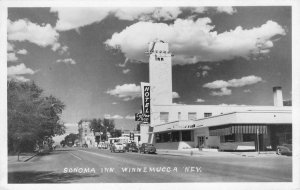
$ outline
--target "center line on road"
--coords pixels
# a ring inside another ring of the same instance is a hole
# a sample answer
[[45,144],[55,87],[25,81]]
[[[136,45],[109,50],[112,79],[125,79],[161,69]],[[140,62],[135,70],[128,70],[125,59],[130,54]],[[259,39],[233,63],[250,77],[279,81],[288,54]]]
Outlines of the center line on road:
[[72,153],[69,153],[72,155],[77,158],[77,159],[82,160],[81,158],[77,156]]

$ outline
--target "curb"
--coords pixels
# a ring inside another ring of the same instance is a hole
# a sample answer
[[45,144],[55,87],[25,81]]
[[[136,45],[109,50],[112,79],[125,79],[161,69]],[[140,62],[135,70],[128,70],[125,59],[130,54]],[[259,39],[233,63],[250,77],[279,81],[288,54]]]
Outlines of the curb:
[[27,162],[28,161],[34,157],[38,155],[38,153],[37,153],[32,156],[23,161],[23,162]]

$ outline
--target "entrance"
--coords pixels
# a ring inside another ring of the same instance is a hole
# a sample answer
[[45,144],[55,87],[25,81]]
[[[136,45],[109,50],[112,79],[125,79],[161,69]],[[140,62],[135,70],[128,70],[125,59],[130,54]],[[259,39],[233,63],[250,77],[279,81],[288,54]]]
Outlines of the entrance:
[[205,136],[198,136],[198,146],[199,148],[203,148],[205,145]]

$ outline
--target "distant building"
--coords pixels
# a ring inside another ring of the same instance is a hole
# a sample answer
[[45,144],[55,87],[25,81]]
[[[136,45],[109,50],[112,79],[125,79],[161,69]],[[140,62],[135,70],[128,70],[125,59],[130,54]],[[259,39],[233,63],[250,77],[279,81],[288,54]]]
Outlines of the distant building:
[[151,120],[150,124],[142,124],[140,128],[141,136],[141,141],[155,144],[156,148],[165,149],[208,148],[219,148],[223,150],[274,150],[276,146],[285,143],[291,143],[292,137],[292,108],[288,106],[284,106],[281,87],[274,87],[273,92],[274,106],[230,106],[208,105],[181,105],[172,103],[172,64],[171,59],[172,55],[169,51],[168,43],[161,41],[154,41],[149,44],[149,56],[150,96],[151,100],[150,104],[151,116]]
[[89,120],[82,120],[78,123],[79,139],[79,143],[81,147],[83,144],[87,144],[89,147],[93,147],[96,146],[95,138],[94,133],[90,128],[90,125],[91,121]]

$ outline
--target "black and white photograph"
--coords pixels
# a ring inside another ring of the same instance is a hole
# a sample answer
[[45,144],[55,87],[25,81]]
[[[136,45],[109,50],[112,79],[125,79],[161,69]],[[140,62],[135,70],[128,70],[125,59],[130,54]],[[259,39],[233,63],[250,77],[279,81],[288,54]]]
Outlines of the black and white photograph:
[[[87,184],[102,185],[123,185],[136,184],[137,189],[156,183],[156,189],[166,189],[168,185],[159,188],[159,184],[171,185],[174,190],[177,184],[192,184],[191,187],[208,189],[210,185],[219,185],[219,189],[260,189],[299,189],[299,180],[295,180],[299,171],[299,128],[295,109],[299,111],[299,99],[295,99],[297,93],[294,68],[298,68],[293,43],[300,40],[293,30],[299,26],[293,25],[296,3],[281,1],[287,4],[253,4],[249,5],[229,4],[176,4],[152,5],[134,4],[107,4],[93,6],[81,4],[45,4],[31,5],[29,1],[20,5],[2,3],[5,14],[1,16],[5,43],[2,67],[7,71],[2,82],[4,91],[1,115],[3,124],[1,145],[4,156],[0,161],[6,171],[0,173],[6,189],[27,184],[34,190],[38,184],[79,184],[81,189]],[[247,183],[251,185],[238,188],[231,185]]]

